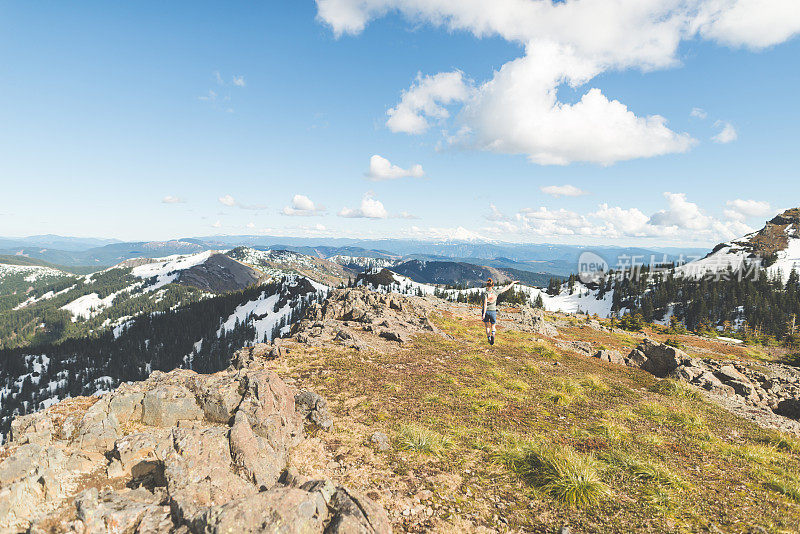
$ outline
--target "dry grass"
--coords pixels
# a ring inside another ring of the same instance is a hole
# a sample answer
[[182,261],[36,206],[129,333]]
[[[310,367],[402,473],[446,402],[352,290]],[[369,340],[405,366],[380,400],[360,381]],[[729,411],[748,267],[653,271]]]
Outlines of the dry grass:
[[[345,470],[315,473],[364,491],[381,487],[377,499],[388,508],[395,532],[471,532],[501,528],[513,532],[554,532],[568,523],[574,532],[700,532],[715,524],[721,531],[747,531],[739,526],[761,525],[771,532],[791,532],[800,521],[800,507],[795,503],[800,456],[796,440],[764,430],[641,370],[611,365],[570,352],[563,353],[534,334],[507,330],[501,322],[497,345],[488,348],[478,318],[459,318],[455,312],[431,318],[450,338],[425,333],[394,353],[381,354],[338,348],[297,346],[288,356],[271,363],[281,376],[292,377],[298,386],[313,389],[329,399],[335,422],[333,431],[316,436],[332,460],[349,467]],[[559,327],[563,341],[582,340],[618,350],[641,339],[633,335],[581,327]],[[378,455],[368,446],[370,434],[378,429],[393,436],[394,449]],[[433,514],[402,515],[404,508],[431,507]],[[423,488],[435,494],[418,505],[413,500]],[[687,347],[698,346],[692,336],[679,336]],[[777,451],[779,461],[762,463],[772,451]],[[354,406],[348,399],[365,396],[370,400]]]

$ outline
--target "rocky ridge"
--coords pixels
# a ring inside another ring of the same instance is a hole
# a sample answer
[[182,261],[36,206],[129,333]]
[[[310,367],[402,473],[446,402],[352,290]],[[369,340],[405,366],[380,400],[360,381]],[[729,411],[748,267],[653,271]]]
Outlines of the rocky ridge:
[[228,370],[205,376],[186,370],[155,372],[143,382],[125,384],[100,398],[69,399],[37,413],[15,419],[10,442],[0,453],[0,532],[59,532],[194,533],[239,532],[342,532],[381,533],[390,532],[387,516],[380,506],[358,492],[334,484],[331,480],[305,480],[286,468],[289,452],[303,440],[306,424],[326,430],[332,423],[325,400],[311,391],[298,391],[264,366],[264,360],[281,352],[264,344],[241,351]]
[[364,350],[368,348],[379,350],[409,342],[415,333],[438,333],[437,329],[429,319],[428,314],[441,304],[437,298],[409,297],[391,293],[385,294],[362,288],[333,289],[324,302],[315,304],[309,307],[304,318],[293,326],[292,333],[298,342],[319,346],[329,343],[336,343],[359,350]]

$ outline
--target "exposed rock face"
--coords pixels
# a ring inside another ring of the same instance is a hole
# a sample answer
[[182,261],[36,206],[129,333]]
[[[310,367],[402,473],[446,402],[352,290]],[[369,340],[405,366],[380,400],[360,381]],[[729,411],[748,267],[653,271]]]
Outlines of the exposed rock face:
[[154,372],[147,381],[125,385],[98,399],[68,399],[44,411],[18,418],[12,425],[11,442],[0,451],[0,531],[97,533],[102,532],[151,533],[184,532],[344,532],[389,533],[389,522],[381,507],[360,495],[329,481],[278,482],[287,466],[289,451],[303,439],[303,428],[307,421],[327,430],[333,424],[324,399],[310,391],[297,392],[254,358],[249,364],[211,375],[199,375],[191,371]]
[[299,342],[315,345],[321,345],[328,342],[337,342],[360,350],[369,346],[380,350],[380,343],[390,343],[394,345],[407,343],[416,334],[426,332],[438,332],[428,318],[430,308],[426,306],[426,299],[417,298],[413,299],[396,294],[381,294],[363,288],[333,289],[325,302],[311,306],[302,320],[293,326],[292,333]]
[[545,320],[544,314],[541,310],[533,308],[529,306],[522,306],[520,314],[520,330],[531,332],[548,337],[558,337],[558,331],[556,327]]

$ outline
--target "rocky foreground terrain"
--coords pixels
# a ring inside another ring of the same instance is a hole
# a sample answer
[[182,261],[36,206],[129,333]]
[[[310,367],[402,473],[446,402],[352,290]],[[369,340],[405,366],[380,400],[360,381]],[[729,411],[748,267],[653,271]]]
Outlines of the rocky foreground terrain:
[[156,372],[145,382],[127,384],[100,398],[67,399],[46,411],[15,419],[10,444],[4,448],[0,471],[0,530],[4,532],[142,532],[349,532],[382,533],[390,531],[385,511],[362,494],[334,484],[331,480],[306,480],[287,470],[288,453],[303,440],[306,425],[325,431],[332,424],[324,399],[310,391],[296,391],[263,365],[270,353],[264,345],[242,351],[234,367],[220,373],[202,376],[190,371]]
[[[663,334],[612,332],[605,322],[525,309],[502,310],[497,346],[487,347],[476,310],[430,297],[407,297],[349,289],[333,291],[326,301],[312,306],[292,331],[292,338],[272,346],[258,345],[240,350],[227,370],[206,376],[187,370],[153,373],[146,381],[126,384],[100,397],[69,399],[13,422],[10,442],[0,449],[0,532],[182,532],[186,533],[249,532],[550,532],[564,528],[576,532],[794,532],[800,518],[800,490],[795,488],[800,448],[790,435],[800,435],[797,410],[800,376],[795,368],[746,358],[745,348],[684,336],[684,350],[663,343]],[[570,503],[519,467],[518,451],[546,450],[551,445],[565,452],[597,490],[597,499],[583,504]]]

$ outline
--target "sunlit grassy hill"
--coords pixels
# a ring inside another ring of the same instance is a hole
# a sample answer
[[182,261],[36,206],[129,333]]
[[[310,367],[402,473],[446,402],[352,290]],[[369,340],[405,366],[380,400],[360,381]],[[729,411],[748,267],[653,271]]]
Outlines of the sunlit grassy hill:
[[[279,373],[326,396],[333,407],[335,425],[330,433],[321,433],[300,448],[320,451],[327,460],[304,464],[302,451],[295,455],[299,470],[309,475],[325,474],[366,489],[388,509],[396,531],[495,531],[556,532],[565,525],[575,532],[762,532],[796,532],[800,521],[800,443],[787,434],[761,428],[718,407],[696,389],[668,380],[659,380],[644,371],[605,362],[557,347],[557,340],[501,328],[495,345],[489,348],[476,312],[456,307],[431,317],[445,335],[423,334],[399,349],[383,353],[292,344],[293,351],[273,364]],[[559,342],[577,340],[627,351],[638,343],[640,334],[592,329],[582,319],[559,317]],[[681,336],[688,352],[701,351],[704,356],[748,358],[748,349],[687,335]],[[389,450],[376,450],[370,439],[376,431],[388,435]]]

